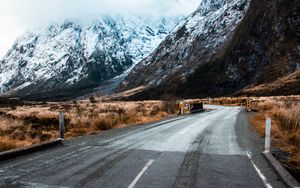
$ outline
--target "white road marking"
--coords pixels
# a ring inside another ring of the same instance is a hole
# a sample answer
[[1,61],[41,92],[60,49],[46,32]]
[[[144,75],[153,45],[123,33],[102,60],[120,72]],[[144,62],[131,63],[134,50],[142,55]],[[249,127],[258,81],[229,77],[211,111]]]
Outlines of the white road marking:
[[92,148],[92,146],[87,146],[85,147],[84,147],[78,150],[78,151],[82,151]]
[[155,160],[152,159],[148,161],[148,162],[136,177],[131,183],[128,187],[129,188],[134,188],[138,181],[146,171],[152,164]]
[[12,184],[15,185],[13,184],[17,185],[21,184],[21,186],[35,188],[71,188],[66,186],[61,186],[51,185],[39,183],[23,182],[16,182]]
[[263,182],[266,187],[267,188],[274,188],[271,186],[272,185],[268,183],[267,179],[261,171],[256,165],[252,159],[252,155],[251,152],[246,152],[249,159],[251,163],[262,180]]
[[181,134],[179,135],[182,135],[189,131],[191,129],[188,128],[186,129],[185,129],[179,133]]

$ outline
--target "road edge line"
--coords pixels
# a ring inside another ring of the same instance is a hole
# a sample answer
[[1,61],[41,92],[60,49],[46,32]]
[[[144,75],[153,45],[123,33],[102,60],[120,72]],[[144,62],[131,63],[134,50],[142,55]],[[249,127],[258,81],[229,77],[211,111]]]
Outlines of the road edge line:
[[262,152],[263,156],[264,156],[275,171],[287,186],[291,188],[300,188],[300,184],[299,183],[277,160],[270,152]]
[[54,147],[61,145],[63,145],[64,139],[63,139],[60,138],[55,140],[42,143],[33,145],[31,146],[20,148],[15,149],[2,152],[0,152],[0,162],[1,162],[15,158],[33,153],[39,151],[40,151]]
[[250,152],[246,152],[246,154],[255,170],[263,182],[266,188],[272,188],[274,187],[270,184],[265,176],[254,162],[252,158],[252,154]]

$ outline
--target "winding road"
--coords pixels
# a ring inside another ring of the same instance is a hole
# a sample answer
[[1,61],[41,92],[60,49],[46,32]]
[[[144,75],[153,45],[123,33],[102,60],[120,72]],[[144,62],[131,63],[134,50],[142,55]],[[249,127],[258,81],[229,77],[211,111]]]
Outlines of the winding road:
[[285,187],[261,153],[263,149],[263,140],[252,130],[248,122],[248,114],[242,108],[236,107],[206,106],[214,110],[196,114],[178,117],[147,125],[111,130],[98,135],[86,136],[66,141],[64,146],[54,148],[0,163],[0,187],[44,187],[48,188],[75,187],[120,188],[150,188],[187,187],[191,188],[202,187],[226,187],[230,188],[239,187],[260,188]]

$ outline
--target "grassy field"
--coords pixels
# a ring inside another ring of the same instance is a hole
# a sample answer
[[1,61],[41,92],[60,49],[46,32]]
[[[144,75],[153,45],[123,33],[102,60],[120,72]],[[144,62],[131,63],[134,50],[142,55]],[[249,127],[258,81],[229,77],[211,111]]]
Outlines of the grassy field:
[[268,98],[261,98],[255,101],[252,107],[258,111],[251,119],[251,123],[262,136],[264,136],[265,123],[265,119],[268,117],[272,118],[272,143],[273,147],[280,149],[284,153],[278,153],[277,151],[277,156],[284,166],[290,170],[299,180],[300,178],[300,97],[270,97]]
[[58,138],[58,115],[59,111],[63,111],[65,115],[66,132],[65,134],[66,138],[70,138],[88,134],[95,134],[105,130],[146,123],[160,120],[165,117],[171,116],[177,113],[177,105],[175,101],[152,101],[130,102],[99,102],[95,99],[91,98],[90,100],[84,101],[79,101],[60,103],[49,103],[37,105],[28,105],[4,107],[0,108],[0,151],[3,151],[19,147],[26,146]]

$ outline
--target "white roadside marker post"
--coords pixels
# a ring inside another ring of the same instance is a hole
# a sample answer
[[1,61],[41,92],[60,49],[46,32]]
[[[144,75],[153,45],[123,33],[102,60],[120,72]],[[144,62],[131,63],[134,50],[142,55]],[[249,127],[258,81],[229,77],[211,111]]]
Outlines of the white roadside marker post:
[[265,152],[270,152],[270,148],[271,142],[270,138],[271,134],[271,118],[266,118],[266,122],[265,133]]
[[64,139],[64,133],[65,129],[64,124],[64,112],[59,112],[59,128],[60,138],[63,139]]

